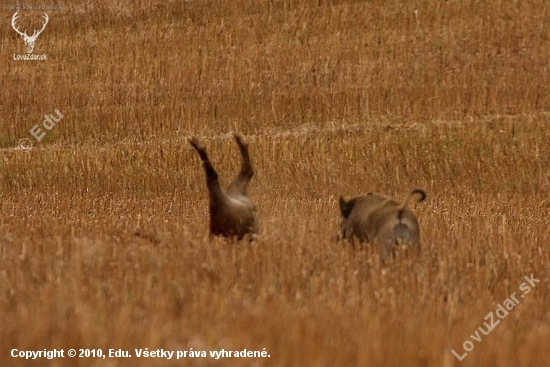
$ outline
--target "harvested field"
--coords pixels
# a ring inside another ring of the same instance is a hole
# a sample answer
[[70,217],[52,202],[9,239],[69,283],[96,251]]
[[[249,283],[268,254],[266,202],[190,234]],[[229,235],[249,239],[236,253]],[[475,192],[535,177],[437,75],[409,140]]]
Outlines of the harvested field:
[[[548,366],[550,358],[550,57],[550,6],[547,2],[451,1],[436,3],[424,1],[217,1],[141,2],[97,0],[91,4],[80,0],[48,12],[49,23],[37,39],[34,54],[47,54],[47,61],[13,60],[13,54],[26,54],[23,40],[9,26],[15,10],[2,4],[0,136],[0,366]],[[338,199],[372,191],[404,199],[412,187],[421,187],[429,194],[426,203],[411,205],[421,225],[422,253],[418,261],[400,256],[383,265],[375,248],[360,249],[335,241],[340,219]],[[239,132],[247,139],[255,172],[248,193],[258,208],[260,235],[254,243],[228,241],[208,237],[208,197],[202,165],[187,141],[195,135],[204,143],[225,187],[239,169],[240,157],[230,133]],[[128,350],[132,358],[68,358],[68,349]],[[135,349],[205,352],[208,357],[137,358]],[[27,360],[11,357],[14,351],[64,350],[65,358]],[[264,351],[269,358],[210,357],[210,351]],[[21,29],[40,26],[41,11],[22,10]],[[514,293],[519,302],[500,320],[495,313]],[[58,109],[64,116],[49,130],[42,127],[43,119]],[[37,124],[47,134],[38,142],[29,131]],[[500,323],[485,335],[491,311]],[[33,144],[27,153],[17,147],[23,138]],[[526,276],[536,278],[525,293]]]

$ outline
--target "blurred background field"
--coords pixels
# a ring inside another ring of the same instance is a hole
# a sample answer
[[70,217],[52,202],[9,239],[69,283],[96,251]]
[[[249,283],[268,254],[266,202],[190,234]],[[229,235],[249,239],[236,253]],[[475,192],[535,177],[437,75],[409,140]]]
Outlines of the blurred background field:
[[[25,53],[23,41],[9,26],[14,11],[2,11],[0,79],[3,89],[0,107],[0,246],[0,366],[545,366],[550,358],[550,218],[550,74],[550,15],[547,2],[485,1],[231,1],[98,1],[91,4],[77,1],[49,13],[50,22],[37,41],[34,53],[48,55],[48,61],[14,61],[12,55]],[[371,250],[358,251],[334,241],[339,222],[338,197],[376,191],[403,199],[415,185],[426,189],[428,202],[413,206],[422,227],[423,251],[420,262],[399,258],[384,267]],[[240,131],[248,140],[256,173],[249,192],[259,209],[261,237],[253,244],[208,239],[208,201],[202,166],[186,140],[193,134],[202,140],[225,184],[238,171],[239,155],[230,132]],[[143,348],[178,350],[268,350],[269,359],[65,359],[30,361],[10,358],[10,349],[30,350],[70,348],[132,349]],[[495,309],[531,274],[541,281],[493,331],[482,339],[461,363],[453,355]],[[65,117],[37,143],[28,131],[57,108]],[[20,138],[30,138],[35,146],[28,154],[16,149]],[[29,22],[41,12],[26,11]]]

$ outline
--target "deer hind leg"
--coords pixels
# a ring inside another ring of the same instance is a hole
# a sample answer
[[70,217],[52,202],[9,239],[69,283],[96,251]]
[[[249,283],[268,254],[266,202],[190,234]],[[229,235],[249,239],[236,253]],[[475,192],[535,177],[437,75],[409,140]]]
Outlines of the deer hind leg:
[[230,193],[236,193],[246,195],[246,188],[248,183],[254,174],[254,171],[251,163],[248,149],[248,145],[239,134],[234,134],[234,138],[239,148],[242,158],[240,171],[237,176],[229,186],[227,191]]
[[207,154],[206,150],[198,141],[194,136],[189,142],[199,155],[204,167],[207,182],[207,186],[209,191],[211,202],[216,202],[219,200],[225,200],[225,195],[219,184],[218,175],[216,171],[212,165]]

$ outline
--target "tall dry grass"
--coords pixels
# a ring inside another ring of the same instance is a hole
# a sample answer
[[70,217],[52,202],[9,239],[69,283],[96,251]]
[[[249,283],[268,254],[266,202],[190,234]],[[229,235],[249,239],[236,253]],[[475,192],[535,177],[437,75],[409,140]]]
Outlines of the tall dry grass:
[[[550,122],[548,5],[543,1],[384,2],[334,1],[190,1],[159,3],[147,0],[139,2],[76,2],[49,13],[50,22],[36,43],[35,54],[47,53],[48,62],[13,61],[12,54],[24,53],[23,42],[9,26],[12,12],[3,11],[0,78],[3,89],[1,105],[0,216],[0,366],[539,366],[548,365],[550,336],[549,298]],[[372,249],[357,250],[334,241],[339,221],[337,198],[374,190],[402,199],[413,185],[427,190],[429,201],[414,208],[422,226],[423,249],[421,261],[400,258],[383,266]],[[209,153],[225,184],[237,171],[240,158],[228,132],[237,130],[247,136],[256,173],[249,191],[259,210],[261,235],[257,242],[232,244],[207,238],[207,196],[201,164],[186,140],[192,133],[208,141]],[[143,348],[179,350],[268,350],[270,359],[202,359],[171,361],[144,359],[69,359],[27,361],[10,357],[10,349],[30,350],[70,348],[132,349]],[[482,339],[461,363],[453,355],[484,321],[484,317],[518,289],[523,277],[532,274],[541,281],[493,331]],[[57,108],[65,117],[27,154],[15,149],[20,138],[30,138],[29,129]]]

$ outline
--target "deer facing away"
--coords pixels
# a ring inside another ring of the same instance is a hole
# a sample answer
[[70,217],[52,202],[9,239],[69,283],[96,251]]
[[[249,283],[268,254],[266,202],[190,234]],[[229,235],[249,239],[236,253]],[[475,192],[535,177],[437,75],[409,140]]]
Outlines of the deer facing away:
[[386,259],[389,253],[393,251],[395,245],[402,243],[412,245],[419,253],[420,249],[420,228],[416,216],[407,205],[410,198],[416,194],[420,195],[419,202],[425,201],[426,193],[420,189],[413,189],[404,202],[400,203],[392,198],[381,194],[373,193],[364,194],[347,201],[340,197],[340,210],[343,217],[338,236],[339,240],[351,240],[355,237],[360,241],[382,246],[381,259]]

